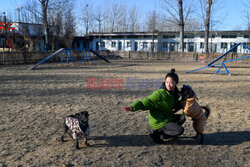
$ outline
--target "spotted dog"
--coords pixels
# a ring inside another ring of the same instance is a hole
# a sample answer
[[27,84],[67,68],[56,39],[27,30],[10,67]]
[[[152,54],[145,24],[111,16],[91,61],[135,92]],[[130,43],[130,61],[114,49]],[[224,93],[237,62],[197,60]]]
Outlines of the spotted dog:
[[61,138],[62,143],[63,142],[65,141],[64,138],[66,133],[69,132],[69,134],[75,141],[75,145],[76,149],[79,149],[79,139],[83,139],[86,146],[90,146],[89,145],[87,142],[87,136],[89,136],[90,129],[88,121],[89,115],[87,111],[83,111],[83,112],[78,113],[74,115],[71,115],[65,118],[64,125],[64,133]]

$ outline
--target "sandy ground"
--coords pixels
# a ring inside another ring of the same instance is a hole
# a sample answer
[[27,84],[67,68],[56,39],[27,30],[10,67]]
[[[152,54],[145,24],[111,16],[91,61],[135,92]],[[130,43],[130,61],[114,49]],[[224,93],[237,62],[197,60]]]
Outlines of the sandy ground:
[[[111,65],[96,61],[92,64],[69,67],[58,67],[57,63],[46,63],[40,66],[35,70],[27,70],[32,65],[0,66],[0,156],[0,165],[7,167],[18,166],[74,166],[193,166],[222,166],[243,167],[249,166],[250,152],[250,114],[249,110],[250,94],[250,64],[232,64],[227,66],[232,76],[222,75],[214,75],[218,68],[211,68],[188,74],[184,72],[204,66],[206,64],[181,62],[170,63],[164,60],[153,61],[125,60],[113,60]],[[178,140],[168,142],[162,146],[154,144],[148,134],[147,128],[148,124],[147,111],[139,111],[135,113],[123,111],[124,106],[150,95],[155,88],[149,87],[142,89],[127,87],[127,77],[134,77],[138,80],[143,79],[163,79],[165,75],[171,68],[175,68],[180,78],[179,87],[185,84],[190,84],[197,93],[200,105],[209,105],[212,111],[207,123],[206,133],[204,145],[198,145],[196,141],[191,138],[195,133],[191,125],[191,118],[184,123],[185,132]],[[73,140],[62,143],[58,140],[61,136],[63,117],[78,112],[86,109],[90,114],[90,124],[91,128],[89,141],[92,146],[87,148],[83,147],[79,150],[75,150]],[[121,79],[120,89],[116,89],[117,83],[113,89],[87,89],[87,77],[95,77],[105,84],[107,79]]]

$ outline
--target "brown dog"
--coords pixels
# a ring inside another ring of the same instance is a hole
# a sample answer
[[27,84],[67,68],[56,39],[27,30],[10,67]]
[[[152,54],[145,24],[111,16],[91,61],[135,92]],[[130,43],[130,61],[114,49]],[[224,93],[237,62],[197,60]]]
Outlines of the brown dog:
[[[195,93],[190,86],[186,85],[183,85],[180,92],[181,98],[181,103],[184,110],[184,112],[187,116],[192,118],[193,122],[193,128],[194,128],[196,132],[196,136],[194,137],[199,137],[200,135],[200,142],[198,143],[202,144],[204,139],[204,135],[203,133],[205,128],[206,122],[206,121],[208,118],[210,113],[210,109],[206,106],[200,106],[197,101],[198,99]],[[203,110],[204,108],[205,112],[203,112]]]

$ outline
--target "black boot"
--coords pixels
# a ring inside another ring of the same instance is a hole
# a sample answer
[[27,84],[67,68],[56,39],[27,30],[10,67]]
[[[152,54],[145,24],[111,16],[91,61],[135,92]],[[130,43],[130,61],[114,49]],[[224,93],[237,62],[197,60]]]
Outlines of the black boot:
[[181,114],[180,116],[179,114],[179,120],[178,118],[177,124],[181,126],[183,123],[184,125],[185,120],[186,122],[185,114]]
[[149,135],[153,140],[155,143],[160,144],[164,144],[164,142],[161,138],[161,133],[160,133],[156,131],[152,132],[154,133],[149,134]]

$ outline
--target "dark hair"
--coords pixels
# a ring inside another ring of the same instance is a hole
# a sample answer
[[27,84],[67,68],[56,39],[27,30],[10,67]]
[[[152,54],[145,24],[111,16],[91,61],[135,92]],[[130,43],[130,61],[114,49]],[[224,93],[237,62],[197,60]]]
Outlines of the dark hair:
[[[177,74],[175,73],[175,69],[171,69],[170,73],[169,73],[165,76],[165,81],[166,79],[168,77],[172,77],[173,79],[176,83],[177,84],[179,80],[179,78]],[[175,86],[175,90],[174,90],[173,94],[177,101],[179,98],[179,90],[177,86]],[[167,89],[165,85],[165,83],[166,82],[164,81],[161,86],[160,89],[168,90]]]
[[166,78],[171,77],[176,83],[176,85],[179,81],[179,78],[177,74],[175,73],[175,69],[171,69],[170,73],[167,73],[166,77],[165,75],[165,81],[166,79]]

